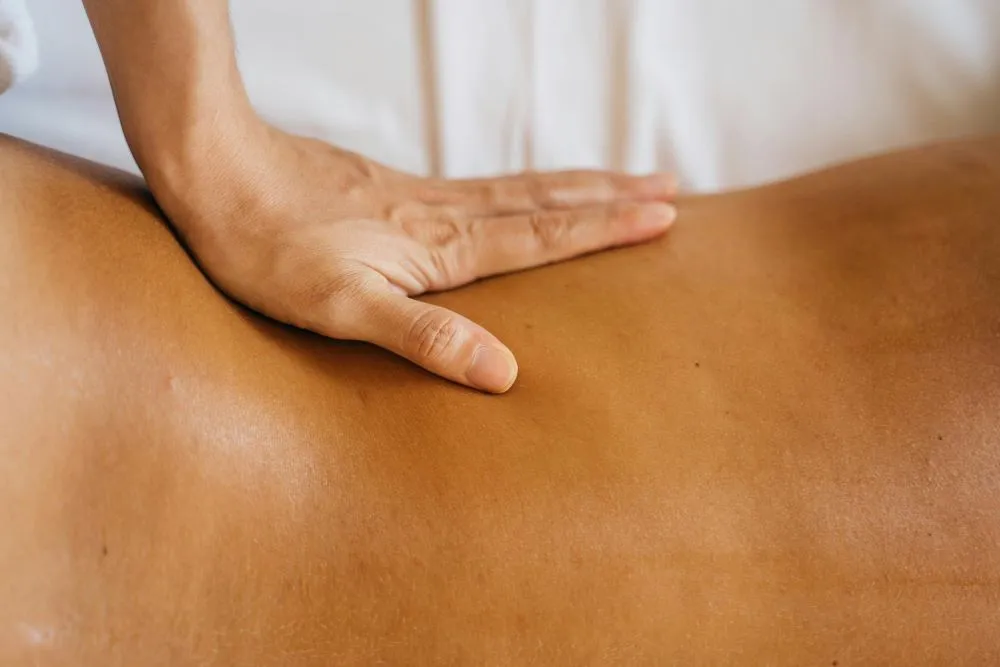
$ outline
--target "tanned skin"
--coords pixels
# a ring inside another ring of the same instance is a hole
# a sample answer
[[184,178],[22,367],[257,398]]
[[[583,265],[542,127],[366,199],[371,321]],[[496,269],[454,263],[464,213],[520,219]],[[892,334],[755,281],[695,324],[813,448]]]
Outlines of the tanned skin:
[[335,341],[260,317],[225,298],[202,273],[139,185],[117,174],[9,139],[0,142],[0,475],[0,662],[6,665],[652,665],[675,664],[887,665],[998,664],[1000,654],[1000,141],[985,139],[909,150],[745,192],[678,199],[684,224],[652,243],[478,283],[427,299],[489,326],[519,356],[522,380],[506,395],[490,397],[448,382],[374,346]]

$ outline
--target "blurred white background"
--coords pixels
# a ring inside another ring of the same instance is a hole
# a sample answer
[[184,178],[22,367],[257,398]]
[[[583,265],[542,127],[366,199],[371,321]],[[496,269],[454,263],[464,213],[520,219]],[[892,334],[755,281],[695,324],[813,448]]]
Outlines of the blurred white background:
[[[528,169],[607,167],[642,172],[666,168],[678,171],[685,189],[707,191],[758,184],[853,157],[940,138],[1000,131],[1000,3],[996,0],[428,0],[232,0],[232,12],[241,68],[256,107],[270,120],[290,130],[319,137],[403,169],[454,176],[484,175]],[[0,97],[0,130],[117,166],[135,170],[119,128],[109,87],[80,0],[29,0],[41,48],[39,70],[26,82]]]

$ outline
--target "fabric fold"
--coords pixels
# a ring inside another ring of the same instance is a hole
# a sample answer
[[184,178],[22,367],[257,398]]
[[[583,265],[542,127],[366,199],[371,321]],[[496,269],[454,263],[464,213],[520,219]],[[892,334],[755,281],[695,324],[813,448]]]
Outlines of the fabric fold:
[[37,40],[32,22],[26,6],[23,0],[0,0],[0,94],[27,78],[38,67],[38,51]]

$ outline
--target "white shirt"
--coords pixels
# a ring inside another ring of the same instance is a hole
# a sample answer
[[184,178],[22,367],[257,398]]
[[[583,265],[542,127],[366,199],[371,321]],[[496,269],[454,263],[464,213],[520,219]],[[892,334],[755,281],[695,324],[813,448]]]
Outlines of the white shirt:
[[[677,171],[686,189],[707,191],[759,184],[858,156],[942,138],[1000,131],[1000,2],[992,0],[419,0],[232,0],[232,13],[241,68],[252,100],[265,117],[287,129],[319,137],[405,170],[458,177],[535,169],[605,167],[640,172],[662,169]],[[80,0],[30,0],[42,56],[36,74],[0,98],[0,130],[124,168],[135,169],[119,127],[105,73]]]

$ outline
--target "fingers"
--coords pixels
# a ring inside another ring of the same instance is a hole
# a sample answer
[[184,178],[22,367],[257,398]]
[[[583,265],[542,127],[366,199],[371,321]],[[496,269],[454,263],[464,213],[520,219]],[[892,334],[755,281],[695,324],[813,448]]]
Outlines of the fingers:
[[673,222],[677,211],[671,204],[655,203],[651,204],[631,204],[566,211],[543,211],[525,215],[480,220],[470,225],[467,242],[471,246],[464,252],[452,252],[454,262],[471,262],[469,267],[458,266],[455,275],[472,275],[477,278],[524,269],[562,260],[606,248],[641,242],[663,233]]
[[414,300],[393,292],[368,292],[357,297],[366,300],[357,310],[358,316],[351,328],[349,337],[369,342],[394,352],[433,373],[458,383],[491,393],[503,393],[512,386],[517,374],[517,363],[510,351],[484,329],[467,319],[446,309]]
[[429,205],[454,207],[469,216],[489,216],[517,214],[539,209],[557,209],[608,204],[618,201],[667,201],[676,194],[676,181],[668,174],[637,176],[596,171],[562,171],[564,172],[534,173],[486,179],[449,180],[430,179],[414,185],[413,197]]

